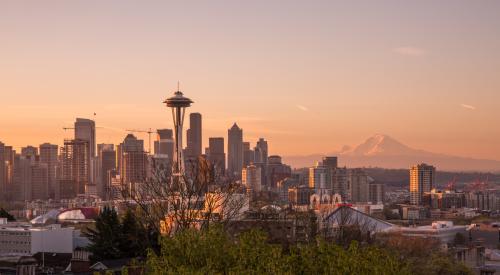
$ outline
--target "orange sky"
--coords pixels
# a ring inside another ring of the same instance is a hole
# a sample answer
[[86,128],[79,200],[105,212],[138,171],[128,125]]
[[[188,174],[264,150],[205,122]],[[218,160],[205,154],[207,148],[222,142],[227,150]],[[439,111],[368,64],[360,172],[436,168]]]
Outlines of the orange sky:
[[393,1],[288,1],[185,1],[181,3],[160,1],[0,1],[0,141],[16,147],[50,142],[59,144],[72,133],[62,131],[62,126],[71,126],[76,117],[91,117],[95,111],[97,124],[106,128],[98,129],[98,142],[120,142],[129,128],[171,128],[171,114],[161,102],[174,91],[179,79],[183,91],[196,102],[190,110],[203,113],[205,137],[227,135],[227,129],[236,121],[244,130],[245,139],[253,142],[260,136],[269,139],[271,153],[290,155],[333,152],[346,144],[356,144],[376,133],[387,134],[412,147],[437,152],[481,158],[500,159],[500,109],[497,105],[500,100],[500,1],[417,1],[413,3]]

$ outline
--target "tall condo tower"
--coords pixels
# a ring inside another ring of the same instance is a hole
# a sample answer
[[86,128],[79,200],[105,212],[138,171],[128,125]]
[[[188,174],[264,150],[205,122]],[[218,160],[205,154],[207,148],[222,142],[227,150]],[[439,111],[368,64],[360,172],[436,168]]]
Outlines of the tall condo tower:
[[437,185],[435,185],[436,167],[423,163],[416,165],[412,166],[410,170],[410,204],[415,205],[421,205],[424,193],[429,192]]
[[173,175],[178,176],[183,175],[184,171],[184,161],[183,154],[182,137],[183,133],[182,131],[184,120],[185,110],[188,106],[189,108],[193,102],[192,100],[184,96],[182,92],[178,90],[173,94],[175,95],[165,100],[164,102],[166,106],[172,108],[172,113],[174,125],[174,133],[175,137],[174,148],[174,152]]

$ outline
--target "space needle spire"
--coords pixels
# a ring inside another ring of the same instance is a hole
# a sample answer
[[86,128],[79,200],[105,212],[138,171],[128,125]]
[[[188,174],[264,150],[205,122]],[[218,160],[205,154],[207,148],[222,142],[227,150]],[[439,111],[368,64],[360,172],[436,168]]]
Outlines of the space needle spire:
[[179,83],[177,89],[177,90],[172,97],[168,98],[163,102],[168,107],[172,109],[172,113],[174,125],[174,129],[175,139],[174,147],[173,172],[173,177],[179,177],[184,175],[184,162],[182,141],[185,110],[188,106],[189,108],[193,102],[193,101],[183,95],[179,88]]

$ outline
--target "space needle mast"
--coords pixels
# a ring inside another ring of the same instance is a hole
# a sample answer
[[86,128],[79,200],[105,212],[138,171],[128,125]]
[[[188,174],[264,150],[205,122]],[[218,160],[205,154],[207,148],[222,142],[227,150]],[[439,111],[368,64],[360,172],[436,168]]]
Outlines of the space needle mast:
[[173,174],[174,177],[180,177],[184,175],[184,163],[182,142],[184,117],[186,108],[191,106],[193,102],[190,98],[184,97],[183,93],[179,89],[179,84],[177,90],[173,96],[167,99],[163,102],[168,107],[172,108],[172,113],[174,125],[175,143],[174,147]]

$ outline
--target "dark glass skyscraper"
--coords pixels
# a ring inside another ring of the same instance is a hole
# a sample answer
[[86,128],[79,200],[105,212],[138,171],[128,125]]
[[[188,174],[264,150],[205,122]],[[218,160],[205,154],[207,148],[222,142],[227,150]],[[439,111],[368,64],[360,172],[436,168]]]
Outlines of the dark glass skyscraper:
[[200,113],[190,113],[190,127],[187,131],[187,157],[192,159],[196,159],[198,157],[202,154],[202,117]]
[[228,131],[228,172],[229,176],[233,176],[237,178],[241,178],[241,173],[243,166],[243,130],[235,123]]

